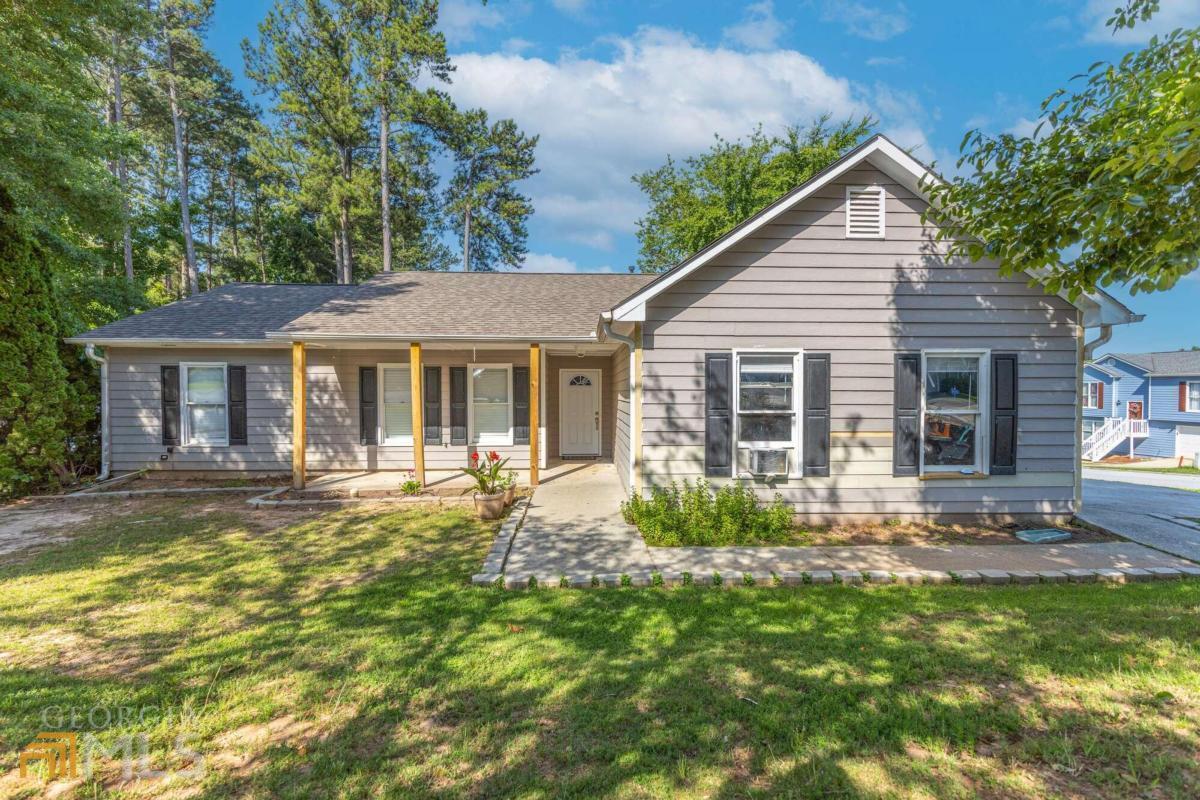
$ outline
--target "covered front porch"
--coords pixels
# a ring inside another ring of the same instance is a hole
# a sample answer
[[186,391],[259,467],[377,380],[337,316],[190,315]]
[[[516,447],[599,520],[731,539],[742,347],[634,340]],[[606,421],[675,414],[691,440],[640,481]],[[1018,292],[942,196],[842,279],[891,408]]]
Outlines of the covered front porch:
[[631,349],[624,343],[588,341],[501,342],[432,340],[405,342],[325,340],[292,342],[292,489],[317,493],[391,491],[410,476],[436,494],[455,494],[469,488],[472,480],[461,472],[475,453],[499,452],[522,485],[533,486],[567,473],[579,463],[611,462],[628,465]]
[[[309,475],[301,492],[316,495],[335,493],[350,496],[380,496],[400,493],[400,485],[406,478],[408,472],[391,470],[341,471]],[[455,496],[470,492],[474,484],[471,478],[459,470],[426,469],[425,490],[435,495]],[[563,478],[583,474],[598,462],[590,460],[573,460],[551,459],[547,465],[537,470],[537,485],[547,484]],[[515,470],[519,487],[533,486],[531,471],[526,468]]]

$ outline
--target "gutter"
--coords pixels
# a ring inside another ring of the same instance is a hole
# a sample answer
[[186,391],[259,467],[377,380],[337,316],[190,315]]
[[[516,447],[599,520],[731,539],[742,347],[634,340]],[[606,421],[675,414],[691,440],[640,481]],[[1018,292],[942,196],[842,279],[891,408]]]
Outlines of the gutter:
[[1096,349],[1110,341],[1112,337],[1112,324],[1105,324],[1100,326],[1100,332],[1097,338],[1089,342],[1085,342],[1083,350],[1083,356],[1085,363],[1091,361]]
[[437,335],[415,334],[408,335],[359,333],[355,334],[343,334],[292,332],[273,331],[266,334],[267,342],[280,341],[309,342],[334,341],[366,341],[390,343],[404,343],[418,341],[425,343],[436,342],[489,342],[592,343],[598,341],[595,335],[573,336],[547,336],[525,335],[501,336],[477,335]]
[[101,397],[101,471],[95,480],[102,481],[108,479],[110,471],[110,459],[111,437],[109,419],[109,391],[108,358],[96,354],[94,343],[88,343],[85,347],[85,355],[91,360],[99,364],[100,371]]
[[[638,422],[637,428],[640,428],[640,408],[635,412],[634,405],[634,388],[636,377],[636,359],[635,352],[638,344],[633,338],[620,334],[612,330],[612,311],[601,314],[601,330],[605,339],[610,338],[626,345],[629,352],[630,422],[629,475],[628,486],[631,494],[635,492],[636,462],[635,447],[635,439],[640,442],[641,434],[640,430],[636,430],[633,417],[636,412]],[[637,403],[640,406],[640,396]]]

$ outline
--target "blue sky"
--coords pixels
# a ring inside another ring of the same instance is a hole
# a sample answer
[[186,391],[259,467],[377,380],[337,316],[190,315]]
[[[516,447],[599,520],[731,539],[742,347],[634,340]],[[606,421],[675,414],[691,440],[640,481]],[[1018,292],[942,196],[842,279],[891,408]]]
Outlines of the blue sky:
[[[1119,0],[1051,0],[1038,4],[1008,0],[980,3],[873,0],[801,0],[797,2],[713,2],[566,0],[442,0],[441,21],[457,66],[451,93],[460,104],[484,107],[495,117],[510,116],[527,132],[539,134],[539,173],[526,187],[534,202],[527,270],[624,270],[636,260],[635,222],[644,206],[629,176],[662,163],[668,154],[683,157],[706,149],[716,132],[732,139],[762,124],[769,133],[829,111],[836,118],[867,113],[879,118],[881,130],[943,171],[952,171],[959,141],[968,129],[1028,131],[1034,126],[1040,99],[1097,60],[1115,59],[1157,30],[1200,24],[1200,0],[1167,0],[1154,23],[1114,38],[1103,24]],[[1133,297],[1113,291],[1148,320],[1118,329],[1108,350],[1141,351],[1200,345],[1195,318],[1200,306],[1200,272],[1180,282],[1172,292]],[[208,42],[249,94],[254,89],[244,78],[240,41],[257,36],[257,25],[271,4],[268,0],[218,0]]]

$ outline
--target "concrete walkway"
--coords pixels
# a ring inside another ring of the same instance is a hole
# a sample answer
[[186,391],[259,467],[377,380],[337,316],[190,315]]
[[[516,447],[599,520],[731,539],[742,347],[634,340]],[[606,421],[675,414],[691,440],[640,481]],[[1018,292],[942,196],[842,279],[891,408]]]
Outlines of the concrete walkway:
[[1181,557],[1200,562],[1200,526],[1188,519],[1200,519],[1200,493],[1173,488],[1168,485],[1191,480],[1200,490],[1200,477],[1101,470],[1084,470],[1083,507],[1078,516],[1086,522],[1132,540]]
[[[532,576],[540,585],[557,585],[564,576],[569,585],[586,586],[595,578],[602,584],[612,584],[625,574],[646,581],[651,573],[738,576],[744,573],[759,576],[823,573],[875,573],[875,581],[883,576],[925,573],[941,575],[968,573],[1037,576],[1044,572],[1064,578],[1072,570],[1136,570],[1194,568],[1188,561],[1132,542],[989,545],[920,546],[648,548],[637,529],[623,521],[618,507],[625,497],[613,465],[587,463],[562,470],[537,488],[503,565],[506,586],[525,586]],[[1200,546],[1194,557],[1200,561]]]
[[530,503],[525,519],[514,540],[505,567],[505,574],[539,577],[584,576],[652,570],[654,566],[649,550],[637,529],[625,523],[620,513],[620,504],[626,497],[613,464],[582,463],[564,469],[538,486]]

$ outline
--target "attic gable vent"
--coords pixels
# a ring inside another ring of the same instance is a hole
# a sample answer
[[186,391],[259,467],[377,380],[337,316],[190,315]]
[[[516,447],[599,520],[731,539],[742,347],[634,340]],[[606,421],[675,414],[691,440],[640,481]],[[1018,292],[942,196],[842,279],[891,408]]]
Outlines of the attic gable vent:
[[884,192],[882,186],[847,186],[846,193],[846,234],[847,238],[883,238],[885,234],[885,219]]

